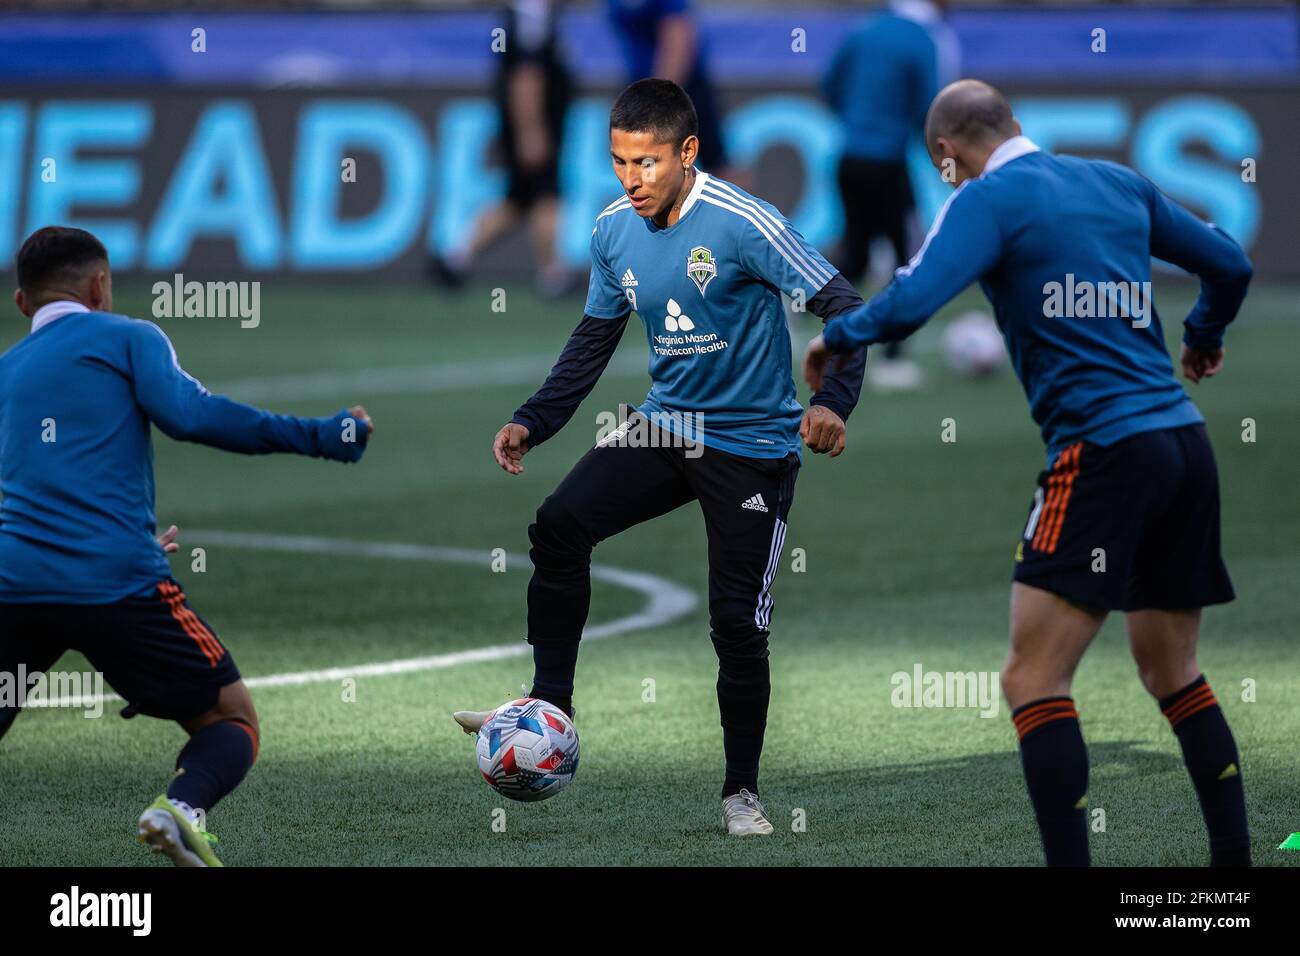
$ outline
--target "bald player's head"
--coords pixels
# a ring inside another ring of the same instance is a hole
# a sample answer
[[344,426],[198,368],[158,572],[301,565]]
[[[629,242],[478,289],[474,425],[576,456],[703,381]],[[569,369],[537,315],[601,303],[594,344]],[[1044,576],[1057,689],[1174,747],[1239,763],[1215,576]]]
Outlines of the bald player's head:
[[1005,140],[1020,134],[1021,130],[1006,99],[997,89],[979,80],[966,79],[952,83],[939,92],[928,110],[925,126],[925,139],[932,161],[941,172],[945,172],[945,165],[955,173],[955,177],[944,177],[955,185],[980,174],[989,154]]

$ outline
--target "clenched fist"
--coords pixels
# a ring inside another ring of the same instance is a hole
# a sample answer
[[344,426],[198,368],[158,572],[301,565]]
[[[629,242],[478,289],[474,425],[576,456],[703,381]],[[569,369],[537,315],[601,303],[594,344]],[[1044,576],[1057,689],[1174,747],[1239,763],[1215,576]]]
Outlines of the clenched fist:
[[846,426],[842,419],[827,407],[814,405],[806,410],[800,425],[800,434],[807,447],[816,454],[830,453],[831,458],[837,457],[844,451],[846,443]]

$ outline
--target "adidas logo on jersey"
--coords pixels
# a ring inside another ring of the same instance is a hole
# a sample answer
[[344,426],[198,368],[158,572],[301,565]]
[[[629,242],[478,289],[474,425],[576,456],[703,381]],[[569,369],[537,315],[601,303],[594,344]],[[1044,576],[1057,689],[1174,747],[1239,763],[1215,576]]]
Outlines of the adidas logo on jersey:
[[764,500],[761,494],[757,494],[742,502],[742,508],[767,513],[769,509]]
[[639,285],[638,281],[635,277],[630,266],[623,275],[621,279],[621,284],[624,290],[625,297],[633,310],[638,311],[635,287]]

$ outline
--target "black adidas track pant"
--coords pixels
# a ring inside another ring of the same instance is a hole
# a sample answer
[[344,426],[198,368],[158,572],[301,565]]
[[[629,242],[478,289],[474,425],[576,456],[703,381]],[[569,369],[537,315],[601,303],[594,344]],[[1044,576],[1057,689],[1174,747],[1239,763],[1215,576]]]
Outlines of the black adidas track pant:
[[591,552],[600,541],[696,500],[701,505],[708,538],[710,627],[719,663],[718,696],[731,783],[756,790],[757,760],[765,726],[770,685],[768,675],[768,633],[773,607],[770,589],[780,562],[799,460],[794,453],[775,459],[742,457],[707,447],[663,447],[673,440],[663,432],[640,428],[640,437],[653,432],[657,447],[646,447],[646,442],[616,438],[591,448],[541,506],[529,531],[534,572],[528,591],[528,638],[538,670],[534,690],[541,695],[572,695],[572,664],[589,609]]

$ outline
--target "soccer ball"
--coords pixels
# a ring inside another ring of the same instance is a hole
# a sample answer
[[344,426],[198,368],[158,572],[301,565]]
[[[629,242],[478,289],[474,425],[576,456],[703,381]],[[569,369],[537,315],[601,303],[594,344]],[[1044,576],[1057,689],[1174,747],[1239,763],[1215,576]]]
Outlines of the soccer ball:
[[962,375],[975,377],[989,375],[997,370],[1006,363],[1007,357],[1002,337],[994,319],[985,312],[968,312],[951,321],[943,332],[942,347],[947,363],[952,370]]
[[478,733],[476,755],[479,771],[493,789],[507,798],[519,801],[540,801],[555,796],[572,782],[579,763],[579,740],[571,719],[563,710],[543,700],[532,698],[523,698],[508,702],[490,713]]

